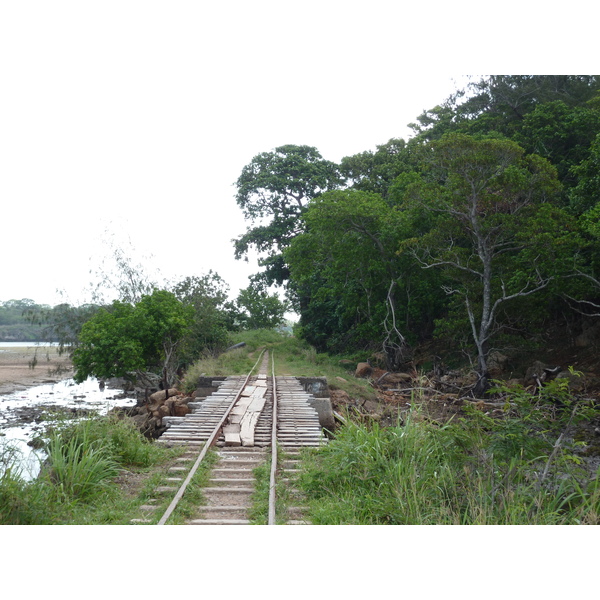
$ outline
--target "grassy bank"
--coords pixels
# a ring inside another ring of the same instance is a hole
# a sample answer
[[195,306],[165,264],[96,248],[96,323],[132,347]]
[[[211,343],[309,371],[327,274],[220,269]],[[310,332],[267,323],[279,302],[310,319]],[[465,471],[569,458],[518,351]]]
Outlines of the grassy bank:
[[13,449],[7,444],[0,446],[0,524],[126,524],[152,492],[156,470],[180,452],[163,448],[146,440],[130,422],[112,417],[97,417],[54,428],[46,437],[47,460],[38,478],[32,481],[24,481],[19,474]]
[[573,435],[578,421],[587,421],[596,410],[585,402],[572,401],[565,386],[555,382],[536,397],[522,390],[508,396],[504,414],[495,419],[474,408],[463,417],[442,425],[422,417],[417,402],[405,422],[389,428],[348,423],[324,449],[306,453],[300,485],[309,499],[313,522],[317,524],[480,524],[600,524],[600,469],[595,472],[583,458],[586,444],[575,441]]

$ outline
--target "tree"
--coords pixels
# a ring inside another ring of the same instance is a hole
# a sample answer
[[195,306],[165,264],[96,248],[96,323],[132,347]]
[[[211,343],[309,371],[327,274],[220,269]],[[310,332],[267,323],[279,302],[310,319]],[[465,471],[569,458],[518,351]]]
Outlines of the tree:
[[378,145],[375,152],[367,151],[352,156],[344,157],[340,163],[340,174],[346,178],[346,184],[353,189],[362,191],[379,193],[383,199],[389,202],[389,191],[394,181],[400,174],[412,171],[416,167],[411,146],[402,139],[389,139],[386,144]]
[[103,306],[115,298],[124,302],[136,303],[145,295],[149,295],[155,290],[160,288],[159,279],[163,279],[158,271],[148,272],[148,264],[151,264],[152,256],[141,257],[143,262],[134,263],[134,258],[137,253],[129,238],[117,242],[115,233],[106,228],[103,237],[103,242],[106,247],[106,251],[99,259],[99,264],[89,272],[93,274],[95,281],[90,283],[87,290],[91,297],[91,303]]
[[243,329],[250,329],[275,328],[283,323],[287,305],[279,299],[277,295],[271,295],[263,290],[259,290],[253,287],[249,287],[241,290],[236,300],[236,304],[238,313],[237,316]]
[[396,255],[403,237],[415,235],[417,224],[411,221],[412,214],[391,206],[377,193],[354,190],[338,190],[325,193],[311,202],[305,215],[307,231],[295,239],[285,254],[290,266],[291,284],[299,300],[300,324],[303,336],[320,350],[343,351],[354,349],[376,348],[385,352],[388,370],[396,370],[407,360],[409,343],[418,340],[429,329],[427,321],[433,322],[432,316],[439,304],[435,298],[433,280],[438,278],[432,273],[418,273],[409,257]]
[[461,296],[476,349],[478,381],[473,392],[480,394],[487,390],[489,377],[487,363],[491,337],[496,331],[496,321],[500,307],[509,301],[528,296],[546,287],[557,273],[558,259],[569,256],[568,247],[569,232],[563,229],[565,215],[548,203],[559,190],[555,169],[544,159],[535,155],[526,156],[519,144],[506,140],[489,138],[479,139],[460,134],[449,134],[427,148],[425,155],[429,179],[427,184],[413,184],[409,196],[410,201],[420,203],[437,216],[437,222],[429,234],[414,242],[412,253],[424,269],[440,268],[448,281],[444,288],[447,293]]
[[75,369],[74,381],[81,382],[91,375],[100,378],[142,376],[147,371],[161,374],[165,388],[171,386],[177,366],[177,350],[183,339],[192,320],[193,308],[184,306],[172,293],[162,290],[156,290],[150,295],[144,295],[136,305],[116,300],[107,308],[102,308],[88,321],[82,327],[79,336],[79,345],[73,353],[73,362]]
[[216,354],[228,344],[228,331],[234,329],[234,320],[231,307],[227,300],[229,287],[219,275],[211,270],[208,274],[198,277],[187,277],[172,288],[173,294],[185,305],[193,308],[193,320],[187,332],[182,352],[182,360],[189,363],[205,352]]
[[578,106],[570,106],[562,101],[554,101],[541,104],[524,116],[521,129],[514,139],[528,152],[535,153],[549,160],[557,169],[557,175],[567,193],[578,181],[577,173],[579,164],[589,160],[593,141],[600,132],[600,111]]
[[245,257],[253,246],[261,256],[258,264],[266,268],[259,278],[267,285],[275,284],[282,285],[289,275],[281,252],[302,229],[301,217],[308,201],[324,191],[338,187],[341,181],[335,164],[322,158],[316,148],[307,146],[285,145],[255,156],[249,164],[244,167],[236,183],[237,188],[236,201],[251,224],[246,233],[235,241],[235,257],[239,259]]
[[541,104],[549,102],[559,101],[570,107],[582,106],[598,97],[598,76],[578,75],[492,75],[469,81],[464,90],[459,90],[448,98],[440,105],[423,113],[417,119],[418,123],[410,125],[416,134],[416,138],[421,141],[429,141],[438,140],[444,135],[451,132],[459,132],[469,134],[487,134],[491,132],[500,133],[511,138],[521,130],[525,116]]
[[78,345],[79,341],[79,334],[83,325],[87,321],[97,312],[100,307],[94,304],[85,304],[77,306],[64,302],[52,307],[41,305],[33,305],[25,311],[24,316],[27,321],[41,328],[40,339],[58,342],[59,354],[67,353],[71,354]]

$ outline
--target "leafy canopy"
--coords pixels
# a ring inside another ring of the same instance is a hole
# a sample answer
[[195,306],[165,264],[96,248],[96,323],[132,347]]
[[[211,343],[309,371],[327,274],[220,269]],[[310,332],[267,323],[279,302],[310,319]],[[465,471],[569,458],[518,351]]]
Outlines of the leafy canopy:
[[341,181],[335,163],[323,159],[316,148],[307,146],[285,145],[255,156],[249,164],[244,167],[236,183],[237,189],[236,200],[246,218],[253,226],[248,228],[247,232],[235,241],[235,257],[239,259],[245,257],[252,246],[263,256],[258,264],[265,267],[264,280],[269,284],[274,283],[281,284],[289,277],[280,253],[302,229],[301,216],[308,201],[324,191],[338,187]]
[[79,347],[74,351],[73,362],[75,369],[74,381],[81,382],[91,375],[99,378],[126,377],[132,373],[157,370],[162,367],[165,360],[169,359],[173,347],[182,340],[193,318],[193,309],[182,304],[172,293],[162,290],[156,290],[150,295],[142,296],[141,300],[135,305],[116,300],[107,308],[102,308],[88,321],[83,325],[79,337]]

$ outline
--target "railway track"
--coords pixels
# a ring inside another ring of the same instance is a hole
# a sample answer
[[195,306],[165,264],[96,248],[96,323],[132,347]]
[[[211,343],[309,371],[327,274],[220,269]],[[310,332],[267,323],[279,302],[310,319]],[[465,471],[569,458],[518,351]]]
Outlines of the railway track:
[[[307,524],[303,514],[305,509],[294,487],[294,478],[297,473],[301,449],[319,446],[326,443],[316,410],[308,404],[311,397],[294,377],[275,377],[273,359],[269,365],[269,353],[263,352],[248,375],[228,377],[211,396],[189,404],[193,412],[181,418],[170,419],[170,427],[156,442],[170,446],[184,446],[186,449],[180,460],[181,465],[172,467],[165,485],[157,487],[157,494],[173,494],[173,499],[157,524],[166,524],[182,498],[192,478],[212,448],[216,454],[216,461],[211,470],[208,486],[201,489],[206,503],[198,507],[198,517],[191,519],[186,523],[197,525],[226,524],[233,525],[250,524],[250,511],[256,483],[254,469],[270,462],[268,523]],[[154,522],[147,517],[156,510],[156,503],[150,503],[141,507],[145,517],[131,522]],[[279,496],[287,499],[283,515]]]

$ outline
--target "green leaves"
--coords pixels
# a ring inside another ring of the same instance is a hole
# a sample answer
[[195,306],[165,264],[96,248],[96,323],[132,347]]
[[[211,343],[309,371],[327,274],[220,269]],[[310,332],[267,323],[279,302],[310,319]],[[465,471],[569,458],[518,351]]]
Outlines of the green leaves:
[[[243,258],[253,246],[262,254],[266,253],[268,259],[280,258],[282,250],[286,248],[294,237],[302,231],[301,217],[308,201],[326,190],[334,189],[340,185],[341,181],[335,164],[322,158],[316,148],[307,146],[285,145],[272,151],[259,154],[244,168],[236,183],[238,191],[235,199],[246,217],[253,225],[260,221],[260,224],[248,228],[247,232],[234,241],[236,258]],[[267,284],[275,283],[282,284],[286,275],[285,271],[271,268],[271,261],[262,262],[266,269],[265,276]]]
[[143,296],[136,306],[115,300],[110,307],[101,309],[87,322],[83,325],[79,338],[80,344],[73,354],[73,363],[75,367],[74,379],[78,382],[82,382],[89,376],[95,376],[99,378],[122,377],[136,371],[157,369],[163,360],[168,359],[169,352],[183,337],[191,321],[193,310],[183,305],[172,293],[162,290],[157,290],[148,296]]
[[254,287],[250,287],[241,290],[236,300],[236,304],[238,313],[238,318],[243,329],[272,329],[282,324],[287,307],[276,295],[270,295],[265,291],[257,289]]

